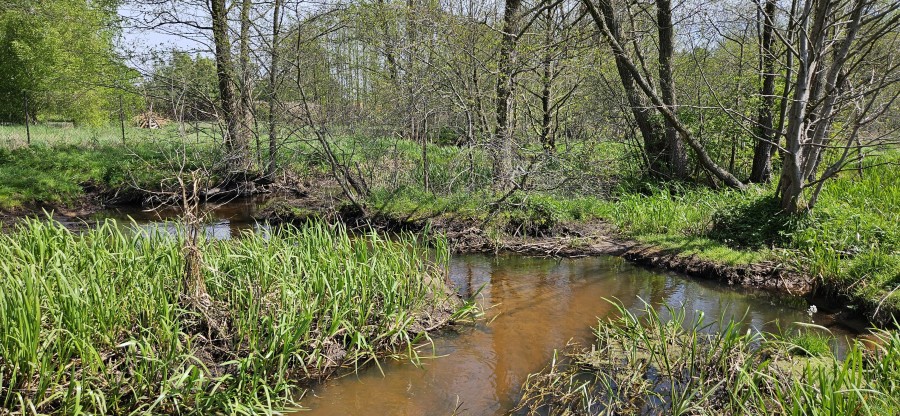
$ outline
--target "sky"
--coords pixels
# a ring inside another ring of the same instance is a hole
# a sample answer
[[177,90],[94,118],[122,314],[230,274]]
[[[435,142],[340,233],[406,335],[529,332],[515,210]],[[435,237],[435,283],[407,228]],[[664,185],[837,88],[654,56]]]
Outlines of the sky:
[[199,7],[186,6],[183,2],[179,2],[176,9],[174,1],[168,3],[164,2],[160,9],[151,9],[147,6],[140,6],[127,1],[119,7],[118,13],[123,19],[123,29],[121,37],[118,42],[120,52],[129,57],[132,64],[139,67],[150,57],[153,52],[164,52],[176,49],[195,52],[202,54],[208,54],[210,50],[208,46],[207,31],[196,29],[181,25],[166,25],[158,27],[152,27],[159,22],[151,17],[158,15],[158,11],[169,12],[178,11],[183,19],[199,21],[204,24],[201,20],[205,14]]

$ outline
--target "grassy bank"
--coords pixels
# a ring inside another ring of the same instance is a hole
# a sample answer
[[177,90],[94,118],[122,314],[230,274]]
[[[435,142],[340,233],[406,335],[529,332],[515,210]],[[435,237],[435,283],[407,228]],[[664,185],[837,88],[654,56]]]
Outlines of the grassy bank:
[[[482,225],[490,235],[559,235],[571,226],[599,220],[612,225],[625,237],[677,253],[728,265],[744,265],[765,262],[781,264],[816,279],[825,291],[846,295],[870,313],[900,310],[900,187],[900,154],[892,152],[867,161],[876,166],[861,172],[846,172],[826,185],[814,210],[803,216],[788,216],[780,214],[774,197],[774,184],[753,186],[746,191],[715,190],[704,187],[680,184],[620,182],[604,194],[582,194],[558,191],[519,191],[507,196],[482,188],[456,190],[444,193],[426,192],[413,185],[376,190],[367,202],[373,210],[388,217],[414,221],[459,220]],[[886,322],[890,317],[879,316]]]
[[[423,163],[421,144],[400,138],[343,133],[329,138],[334,154],[371,193],[364,200],[368,213],[402,221],[421,222],[456,222],[480,228],[489,239],[507,236],[561,236],[568,230],[603,220],[624,237],[674,252],[732,266],[771,262],[815,278],[826,291],[846,295],[873,316],[878,311],[880,321],[891,321],[884,312],[900,311],[900,168],[900,155],[895,150],[867,160],[866,164],[879,165],[860,173],[848,171],[826,184],[814,211],[802,217],[781,216],[773,199],[775,185],[757,185],[744,192],[717,190],[698,185],[641,181],[632,147],[612,142],[562,144],[554,155],[537,148],[520,148],[520,156],[529,161],[529,174],[519,182],[524,189],[509,193],[492,189],[490,161],[483,147],[428,144],[427,163]],[[32,147],[23,147],[23,127],[0,127],[0,161],[0,211],[14,211],[19,207],[72,206],[92,191],[105,190],[107,196],[127,197],[134,184],[158,189],[161,178],[174,176],[173,167],[165,161],[174,153],[187,147],[197,165],[216,160],[215,131],[209,126],[181,135],[175,125],[159,131],[128,129],[128,144],[123,146],[117,129],[68,129],[36,128]],[[329,165],[315,140],[302,140],[298,137],[280,149],[280,167],[301,178],[329,177]],[[314,180],[312,192],[324,193]]]
[[427,250],[410,235],[388,240],[373,234],[351,239],[343,228],[316,224],[299,229],[285,227],[267,238],[252,233],[241,239],[203,243],[203,272],[212,311],[220,323],[214,327],[182,302],[184,265],[181,240],[162,233],[130,233],[111,222],[77,235],[52,222],[25,221],[10,233],[0,236],[0,407],[19,413],[90,414],[167,413],[192,414],[265,412],[286,405],[297,392],[296,387],[323,375],[338,366],[362,362],[390,352],[415,356],[414,346],[431,329],[466,311],[446,292],[443,284],[447,255],[439,238],[436,261],[428,261]]
[[742,263],[765,261],[779,262],[819,280],[824,290],[847,295],[870,310],[900,311],[900,215],[900,172],[895,165],[900,159],[896,153],[875,161],[891,163],[872,168],[860,174],[849,172],[826,185],[815,208],[808,214],[798,217],[783,216],[778,210],[773,187],[757,187],[745,192],[690,189],[675,192],[659,189],[643,194],[635,193],[623,194],[615,201],[605,202],[599,215],[616,225],[628,235],[641,241],[719,262]]
[[187,168],[210,165],[215,156],[215,150],[211,145],[212,127],[205,126],[199,143],[193,136],[188,138],[179,136],[174,128],[159,130],[128,128],[124,144],[119,129],[114,127],[96,128],[63,128],[32,125],[32,144],[27,146],[24,126],[0,126],[0,212],[18,212],[43,208],[56,208],[73,209],[89,203],[88,197],[99,197],[103,200],[139,200],[142,195],[136,188],[158,190],[162,180],[174,177],[178,167],[174,162],[181,159],[180,155],[189,155]]
[[737,322],[705,322],[703,316],[688,321],[683,310],[667,310],[665,319],[650,308],[643,309],[641,318],[620,307],[618,318],[601,321],[596,331],[596,341],[586,349],[577,349],[557,358],[542,372],[530,375],[524,387],[518,411],[523,414],[559,415],[580,414],[613,414],[734,415],[757,414],[793,415],[871,415],[896,414],[900,409],[900,334],[884,332],[876,334],[873,340],[853,344],[843,359],[834,358],[827,335],[808,327],[779,335],[748,332]]

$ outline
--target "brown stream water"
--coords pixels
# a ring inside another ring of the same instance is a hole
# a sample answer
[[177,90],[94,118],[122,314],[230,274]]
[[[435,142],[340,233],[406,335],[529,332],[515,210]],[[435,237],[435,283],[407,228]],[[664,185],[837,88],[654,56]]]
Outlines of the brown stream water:
[[518,401],[520,388],[529,373],[538,371],[548,364],[555,351],[574,341],[587,345],[599,318],[607,317],[614,309],[606,299],[616,299],[635,313],[648,302],[664,316],[668,314],[663,305],[684,306],[689,318],[703,311],[707,320],[741,318],[751,330],[774,331],[799,321],[830,325],[835,337],[835,348],[843,349],[854,330],[830,323],[826,315],[808,315],[803,300],[793,300],[740,290],[675,274],[641,268],[614,257],[598,257],[560,260],[506,256],[460,255],[452,259],[450,272],[453,283],[464,297],[482,288],[476,299],[486,310],[484,319],[473,326],[436,336],[434,342],[434,359],[425,359],[419,367],[408,361],[384,361],[379,367],[370,365],[358,373],[326,381],[310,391],[300,403],[309,410],[298,414],[321,415],[441,415],[451,414],[488,415],[505,414]]
[[[839,353],[847,347],[846,339],[858,332],[820,312],[809,316],[805,300],[739,289],[663,271],[641,268],[616,257],[597,257],[574,259],[550,259],[515,256],[455,255],[450,262],[450,278],[463,297],[474,296],[486,313],[476,324],[434,335],[434,349],[422,350],[423,355],[433,354],[418,366],[407,360],[382,360],[379,366],[369,365],[356,373],[328,380],[312,388],[301,401],[303,415],[443,415],[454,413],[473,415],[506,414],[517,402],[520,388],[528,374],[542,369],[550,362],[555,350],[563,349],[572,340],[586,346],[599,319],[609,316],[615,310],[606,299],[615,299],[631,310],[638,311],[646,301],[666,317],[665,305],[686,309],[689,320],[701,311],[708,320],[742,318],[749,330],[774,331],[790,327],[793,322],[814,322],[828,327],[835,336],[834,347]],[[231,238],[250,228],[265,232],[268,228],[251,220],[259,205],[253,201],[238,201],[213,211],[213,220],[205,231],[209,237]],[[159,213],[147,213],[132,209],[103,212],[100,217],[134,218],[140,227],[172,227],[159,219]],[[176,214],[163,212],[163,218]]]

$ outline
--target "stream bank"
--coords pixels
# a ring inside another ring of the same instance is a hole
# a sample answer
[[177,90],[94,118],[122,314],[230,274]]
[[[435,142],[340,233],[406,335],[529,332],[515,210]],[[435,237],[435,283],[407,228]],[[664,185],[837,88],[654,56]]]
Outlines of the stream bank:
[[[182,228],[171,223],[97,221],[98,225],[75,233],[54,222],[28,219],[8,233],[0,233],[0,317],[0,407],[16,414],[180,414],[243,413],[269,409],[274,412],[290,404],[296,390],[327,377],[338,368],[353,368],[379,356],[416,356],[416,348],[435,330],[459,320],[469,320],[473,306],[459,298],[444,282],[450,255],[445,250],[436,252],[412,236],[392,238],[374,233],[352,235],[343,225],[311,224],[304,228],[284,227],[273,233],[240,233],[241,239],[214,235],[197,243],[196,280],[188,272],[192,260],[183,253],[190,248]],[[208,235],[231,219],[223,219],[202,230]]]
[[453,252],[460,254],[483,253],[514,253],[528,256],[572,258],[609,255],[621,257],[638,265],[681,273],[694,277],[719,282],[729,286],[755,289],[801,298],[844,319],[858,322],[863,321],[881,327],[894,327],[900,312],[893,307],[850,295],[838,288],[828,286],[821,281],[775,261],[739,264],[727,264],[707,259],[684,250],[645,243],[629,238],[607,222],[599,220],[562,224],[537,236],[518,236],[505,233],[488,233],[481,221],[451,216],[443,216],[425,219],[414,219],[379,212],[365,214],[351,207],[332,201],[328,209],[315,205],[299,205],[287,201],[267,206],[259,215],[259,219],[279,223],[303,223],[314,217],[324,217],[332,221],[339,221],[357,229],[373,228],[390,232],[420,232],[428,230],[445,235]]
[[[424,348],[419,367],[405,360],[381,360],[378,365],[360,366],[359,371],[312,386],[312,390],[299,402],[317,414],[405,413],[418,414],[444,410],[472,414],[504,414],[519,401],[520,389],[529,374],[539,371],[556,350],[565,346],[571,340],[586,343],[597,320],[615,313],[612,304],[603,299],[617,298],[628,302],[631,309],[638,310],[647,302],[659,309],[670,303],[713,316],[743,317],[746,328],[758,331],[776,331],[795,322],[810,322],[830,328],[835,349],[845,348],[845,337],[853,337],[865,328],[865,322],[848,321],[844,315],[823,307],[809,317],[807,300],[794,296],[773,296],[771,291],[757,290],[710,280],[687,278],[680,274],[633,264],[622,257],[633,248],[598,231],[603,222],[583,228],[568,227],[555,237],[492,238],[470,223],[414,223],[374,217],[354,217],[350,211],[307,206],[292,211],[303,214],[291,222],[304,223],[316,215],[342,222],[361,231],[374,228],[389,231],[422,231],[428,227],[446,234],[456,254],[450,259],[449,276],[461,297],[474,297],[486,311],[486,318],[472,326],[434,336],[433,349]],[[268,234],[273,226],[256,220],[271,217],[271,205],[263,199],[238,199],[228,204],[209,206],[211,219],[203,231],[215,241],[243,236],[248,229]],[[97,213],[90,221],[132,218],[141,230],[175,227],[164,218],[177,218],[177,210],[145,211],[137,207],[117,207]]]
[[[236,235],[242,229],[263,227],[267,224],[289,223],[302,224],[318,217],[332,223],[340,222],[357,229],[372,228],[392,232],[420,232],[427,229],[445,234],[453,253],[491,253],[510,252],[529,256],[574,257],[605,255],[619,256],[640,265],[683,273],[694,277],[721,282],[731,286],[752,288],[801,297],[818,306],[838,311],[845,319],[866,320],[877,326],[891,327],[900,313],[893,304],[886,304],[850,294],[838,287],[831,287],[823,280],[805,274],[785,264],[773,261],[727,264],[693,254],[690,247],[665,247],[629,238],[608,222],[598,219],[561,224],[540,232],[518,235],[486,229],[483,220],[450,214],[426,218],[399,215],[373,209],[365,214],[349,205],[329,178],[300,180],[291,178],[291,191],[268,192],[268,188],[259,188],[254,196],[227,199],[224,203],[210,203],[216,217],[242,218],[228,224],[229,230],[224,230],[220,224],[210,230],[214,235],[229,234]],[[110,216],[121,219],[130,216],[143,221],[177,217],[177,210],[168,208],[149,212],[140,205],[131,203],[107,205],[93,204],[74,210],[53,211],[53,218],[70,228],[83,228],[97,218]],[[0,223],[7,227],[26,215],[43,216],[41,211],[30,210],[0,217]]]

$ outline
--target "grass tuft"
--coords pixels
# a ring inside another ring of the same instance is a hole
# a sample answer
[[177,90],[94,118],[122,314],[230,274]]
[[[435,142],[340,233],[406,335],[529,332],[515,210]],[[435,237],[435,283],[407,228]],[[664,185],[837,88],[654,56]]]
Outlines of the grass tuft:
[[436,250],[425,247],[409,234],[390,239],[372,233],[352,238],[343,227],[314,222],[304,228],[283,227],[267,236],[250,233],[236,240],[202,242],[205,282],[217,315],[224,317],[226,336],[219,336],[180,303],[184,266],[181,238],[162,232],[130,232],[111,221],[89,231],[74,234],[53,221],[24,220],[11,233],[0,236],[0,407],[19,413],[91,414],[168,413],[191,414],[269,412],[292,403],[298,386],[324,376],[340,366],[365,362],[388,353],[416,357],[416,345],[426,337],[426,330],[446,323],[469,310],[446,291],[443,281],[449,254],[441,237],[431,240]]
[[[764,414],[789,415],[867,415],[896,414],[900,407],[900,333],[879,332],[868,346],[858,343],[852,346],[842,361],[831,356],[827,338],[809,333],[784,338],[775,334],[764,334],[743,330],[744,326],[734,321],[706,322],[702,315],[688,321],[684,310],[668,309],[669,319],[664,319],[649,306],[640,311],[641,317],[618,305],[619,317],[601,321],[596,331],[596,341],[587,349],[574,349],[561,357],[556,354],[550,366],[543,371],[529,376],[524,386],[522,398],[515,412],[532,415],[567,415],[576,414],[621,415],[655,414],[728,415]],[[803,354],[793,353],[803,348]]]

